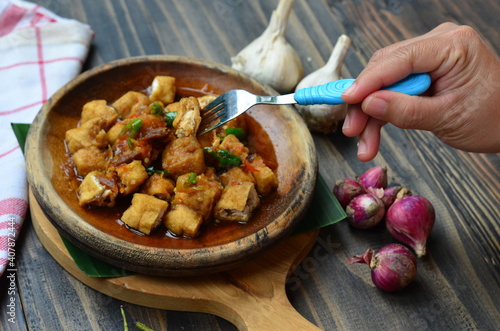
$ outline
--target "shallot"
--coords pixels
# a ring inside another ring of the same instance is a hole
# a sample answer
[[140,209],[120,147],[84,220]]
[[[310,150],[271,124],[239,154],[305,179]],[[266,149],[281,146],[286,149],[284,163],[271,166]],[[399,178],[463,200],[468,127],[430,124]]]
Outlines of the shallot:
[[403,188],[400,186],[393,186],[385,189],[383,193],[383,197],[381,198],[384,203],[385,207],[388,208],[393,204],[396,199],[398,194]]
[[388,210],[386,216],[386,224],[387,228],[393,237],[403,243],[413,248],[418,257],[423,257],[426,253],[426,243],[435,222],[435,212],[431,203],[423,197],[414,195],[401,197],[398,193],[398,197]]
[[379,288],[385,291],[395,291],[403,289],[408,285],[416,278],[417,270],[417,265],[416,260],[411,251],[406,247],[400,244],[393,243],[387,245],[380,249],[376,255],[373,249],[368,249],[365,254],[352,257],[348,259],[348,264],[361,263],[369,265],[371,272],[371,277],[374,284]]
[[345,209],[351,200],[356,197],[364,193],[364,190],[358,182],[352,179],[346,178],[345,179],[339,180],[335,184],[333,191],[334,194],[343,208]]
[[387,167],[383,166],[377,166],[372,168],[371,168],[364,173],[359,177],[358,181],[365,190],[370,187],[377,188],[381,188],[386,189],[388,180],[387,177]]
[[382,219],[383,219],[385,211],[385,206],[381,199],[371,194],[365,193],[356,197],[347,205],[346,210],[347,218],[352,227],[363,229],[367,229],[372,228],[379,224]]

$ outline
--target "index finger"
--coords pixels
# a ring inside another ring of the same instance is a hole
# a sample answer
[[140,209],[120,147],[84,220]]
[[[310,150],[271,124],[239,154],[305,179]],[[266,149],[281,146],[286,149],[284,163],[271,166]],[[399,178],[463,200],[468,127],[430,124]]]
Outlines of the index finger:
[[350,104],[362,102],[369,95],[385,86],[388,86],[404,78],[413,73],[421,73],[426,72],[431,73],[441,66],[446,60],[446,52],[443,52],[442,38],[435,38],[441,34],[456,29],[457,25],[451,23],[447,24],[442,24],[433,30],[424,35],[397,43],[377,51],[372,57],[366,67],[360,74],[352,85],[343,93],[342,98],[345,102]]

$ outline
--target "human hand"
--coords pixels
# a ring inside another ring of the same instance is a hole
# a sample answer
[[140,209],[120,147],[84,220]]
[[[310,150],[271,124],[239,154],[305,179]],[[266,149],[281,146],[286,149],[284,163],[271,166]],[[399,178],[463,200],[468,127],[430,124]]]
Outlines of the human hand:
[[[376,156],[380,143],[380,131],[383,125],[389,122],[400,128],[432,131],[441,140],[452,147],[466,151],[492,153],[500,152],[500,60],[485,44],[472,28],[451,23],[444,23],[424,35],[397,43],[377,51],[351,87],[345,91],[342,97],[345,102],[350,103],[343,127],[343,133],[348,136],[359,136],[358,158],[363,161],[369,161]],[[401,93],[379,89],[401,80],[410,74],[426,72],[431,76],[432,84],[428,91],[421,96],[409,96]]]

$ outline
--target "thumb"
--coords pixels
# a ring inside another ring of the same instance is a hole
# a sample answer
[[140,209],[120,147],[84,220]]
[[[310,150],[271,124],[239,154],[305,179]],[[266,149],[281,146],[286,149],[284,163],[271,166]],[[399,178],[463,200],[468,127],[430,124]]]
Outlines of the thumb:
[[392,91],[382,90],[373,93],[364,100],[361,106],[363,112],[370,116],[383,121],[389,122],[400,128],[407,129],[415,129],[433,131],[439,124],[444,117],[446,108],[443,101],[437,97],[412,96]]

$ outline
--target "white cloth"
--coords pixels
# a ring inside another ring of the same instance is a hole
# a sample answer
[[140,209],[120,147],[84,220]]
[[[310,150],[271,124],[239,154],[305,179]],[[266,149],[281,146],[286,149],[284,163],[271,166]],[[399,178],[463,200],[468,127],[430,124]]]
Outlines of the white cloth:
[[8,269],[16,269],[15,252],[21,248],[15,246],[15,241],[25,218],[28,206],[27,197],[27,185],[24,160],[21,149],[11,128],[11,123],[31,123],[37,113],[48,98],[63,85],[78,75],[88,52],[93,35],[91,28],[87,25],[71,19],[62,18],[33,3],[16,0],[0,0],[0,170],[0,276]]

